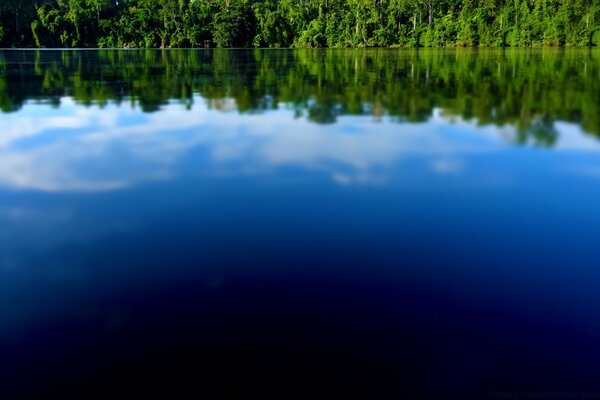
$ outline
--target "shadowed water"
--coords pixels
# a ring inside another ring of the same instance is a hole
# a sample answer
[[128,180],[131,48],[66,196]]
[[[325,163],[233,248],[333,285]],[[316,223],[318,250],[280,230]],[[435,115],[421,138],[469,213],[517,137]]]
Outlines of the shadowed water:
[[600,57],[598,50],[479,50],[350,50],[0,51],[0,244],[0,398],[243,398],[255,395],[279,398],[467,399],[504,398],[600,398],[600,277],[597,239],[600,232]]

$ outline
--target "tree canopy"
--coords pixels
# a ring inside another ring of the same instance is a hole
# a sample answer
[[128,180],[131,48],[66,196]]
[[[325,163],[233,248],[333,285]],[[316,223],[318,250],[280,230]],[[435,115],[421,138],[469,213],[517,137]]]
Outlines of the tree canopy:
[[596,0],[3,0],[0,4],[0,47],[95,47],[152,48],[202,47],[208,44],[220,47],[379,47],[397,46],[410,47],[467,46],[587,46],[600,44],[600,1]]

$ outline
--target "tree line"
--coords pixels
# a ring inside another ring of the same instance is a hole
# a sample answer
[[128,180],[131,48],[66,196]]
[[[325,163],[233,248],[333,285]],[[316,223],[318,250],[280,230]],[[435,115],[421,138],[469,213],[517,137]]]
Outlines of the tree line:
[[0,5],[0,47],[174,48],[214,46],[221,47],[364,47],[523,46],[590,46],[600,44],[600,1],[596,0],[1,0]]
[[385,117],[397,121],[423,122],[429,120],[437,108],[447,118],[460,118],[483,124],[514,127],[514,142],[550,146],[557,140],[555,121],[565,121],[577,124],[587,133],[600,137],[600,52],[588,49],[564,51],[556,49],[456,50],[410,50],[399,52],[382,49],[325,51],[305,49],[280,51],[254,50],[232,52],[217,50],[190,51],[162,50],[120,51],[0,52],[0,111],[17,112],[28,100],[58,106],[66,95],[81,105],[103,107],[109,104],[137,107],[146,112],[158,111],[165,104],[176,102],[193,112],[194,104],[200,100],[216,111],[236,109],[241,113],[260,113],[283,107],[290,109],[295,116],[317,123],[333,123],[343,115],[360,115],[378,119]]

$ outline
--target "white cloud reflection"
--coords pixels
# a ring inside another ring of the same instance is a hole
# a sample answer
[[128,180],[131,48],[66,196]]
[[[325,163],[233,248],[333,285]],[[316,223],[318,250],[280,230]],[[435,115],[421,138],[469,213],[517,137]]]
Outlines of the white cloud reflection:
[[[473,123],[457,121],[450,123],[438,112],[425,124],[397,123],[384,119],[382,123],[374,124],[371,118],[356,116],[343,116],[334,125],[320,125],[304,119],[293,119],[292,111],[284,109],[251,115],[210,111],[199,97],[191,112],[176,104],[167,105],[159,112],[149,114],[127,107],[85,108],[63,98],[61,108],[54,109],[46,105],[27,104],[19,113],[0,115],[0,185],[11,188],[50,191],[104,191],[122,188],[146,181],[169,178],[177,173],[177,163],[194,149],[203,149],[201,173],[261,173],[285,166],[299,167],[323,172],[342,185],[385,182],[385,171],[403,158],[416,156],[428,160],[433,172],[439,174],[459,174],[468,167],[462,157],[468,154],[506,149],[510,146],[503,138],[507,129],[477,126]],[[575,124],[556,124],[561,138],[557,147],[561,149],[598,151],[599,147],[596,141],[582,134]]]

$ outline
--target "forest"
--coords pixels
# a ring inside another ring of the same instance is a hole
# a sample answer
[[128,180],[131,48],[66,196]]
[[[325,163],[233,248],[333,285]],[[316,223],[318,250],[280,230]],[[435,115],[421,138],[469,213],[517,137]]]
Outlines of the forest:
[[77,48],[172,48],[221,47],[448,47],[592,46],[600,44],[600,0],[595,0],[0,0],[0,47]]

